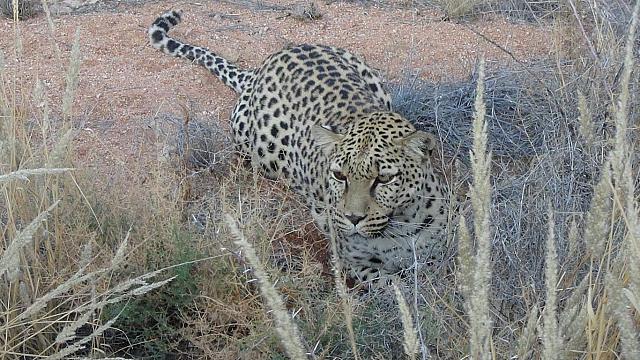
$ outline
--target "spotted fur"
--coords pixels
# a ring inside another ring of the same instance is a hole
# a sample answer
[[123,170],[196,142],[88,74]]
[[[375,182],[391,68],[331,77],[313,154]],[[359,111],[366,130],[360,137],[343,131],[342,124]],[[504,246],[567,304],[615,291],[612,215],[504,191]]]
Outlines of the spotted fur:
[[416,258],[438,258],[444,248],[442,237],[447,222],[448,204],[446,186],[431,166],[431,152],[437,140],[430,134],[417,130],[405,119],[392,111],[390,97],[383,87],[380,77],[358,57],[343,49],[320,45],[302,45],[282,50],[270,55],[257,70],[240,69],[207,49],[187,44],[168,36],[167,32],[181,21],[181,11],[172,11],[162,15],[153,22],[148,31],[151,45],[169,55],[188,59],[206,68],[240,95],[231,116],[233,136],[238,149],[249,156],[253,165],[270,178],[284,178],[293,189],[305,199],[319,227],[327,234],[335,230],[339,256],[355,276],[366,279],[382,274],[394,273],[414,266]]

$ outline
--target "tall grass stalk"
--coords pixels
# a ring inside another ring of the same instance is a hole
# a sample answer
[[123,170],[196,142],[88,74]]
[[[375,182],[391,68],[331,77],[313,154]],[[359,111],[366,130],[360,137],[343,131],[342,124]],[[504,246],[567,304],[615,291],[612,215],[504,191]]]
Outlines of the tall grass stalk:
[[[609,273],[608,283],[613,295],[612,304],[620,333],[622,348],[622,354],[629,359],[635,359],[640,358],[640,340],[638,335],[640,331],[637,324],[637,305],[640,298],[640,222],[638,216],[638,207],[636,199],[636,183],[632,168],[632,156],[633,149],[629,142],[629,130],[628,126],[630,87],[631,74],[634,67],[634,56],[633,52],[636,41],[636,30],[640,8],[640,0],[634,6],[625,46],[623,68],[620,85],[620,90],[615,108],[615,120],[616,130],[612,164],[618,196],[617,202],[624,213],[625,219],[626,232],[622,246],[622,253],[627,263],[629,276],[627,288],[623,288],[623,283]],[[632,311],[636,307],[636,312]]]
[[[56,31],[47,0],[42,0],[41,2],[42,6],[47,22],[49,32],[49,36],[53,39],[55,38]],[[58,63],[60,66],[62,63],[62,58],[61,51],[58,45],[55,41],[52,41],[52,45],[53,45]]]
[[403,329],[403,347],[408,359],[415,360],[418,354],[419,345],[417,332],[414,326],[412,317],[408,306],[397,284],[394,281],[393,286],[401,317]]
[[485,122],[484,83],[484,59],[481,59],[478,69],[478,80],[476,89],[475,108],[473,123],[473,150],[470,154],[474,181],[471,191],[471,199],[474,216],[474,231],[476,239],[477,250],[473,267],[473,273],[471,286],[472,290],[467,296],[467,304],[469,313],[471,342],[470,347],[472,359],[492,359],[491,339],[492,335],[492,323],[489,312],[489,292],[491,273],[491,263],[490,259],[491,237],[490,217],[491,195],[490,175],[491,153],[487,151],[487,126]]
[[68,66],[66,77],[66,88],[63,96],[62,111],[64,116],[68,119],[70,118],[72,109],[73,102],[75,98],[75,93],[79,80],[79,74],[81,61],[80,42],[80,28],[78,27],[75,32],[74,40],[71,51],[69,67]]
[[612,203],[611,199],[612,193],[611,183],[610,162],[606,161],[602,167],[599,181],[595,187],[590,207],[586,215],[586,223],[584,231],[584,240],[588,253],[592,260],[600,261],[603,257],[607,246],[607,242],[611,228],[610,219],[612,208]]
[[537,336],[536,332],[538,320],[538,308],[535,304],[529,311],[526,324],[521,333],[518,339],[517,344],[517,356],[514,358],[521,359],[527,359],[531,358],[534,351],[534,346],[537,341]]
[[466,296],[471,296],[473,288],[474,261],[472,240],[467,225],[467,221],[464,215],[461,213],[459,222],[458,243],[458,272],[457,285],[461,292]]
[[550,360],[558,359],[564,349],[560,331],[558,327],[557,312],[557,291],[558,273],[557,275],[558,262],[555,241],[555,222],[553,210],[549,204],[549,229],[546,244],[547,252],[545,262],[545,274],[546,296],[545,306],[543,310],[543,359]]
[[329,223],[329,236],[331,252],[331,261],[333,272],[333,276],[337,292],[341,302],[350,344],[354,359],[356,360],[360,359],[357,347],[354,328],[353,327],[353,309],[352,302],[345,283],[345,278],[343,275],[343,265],[338,255],[335,231],[332,223]]
[[585,142],[588,145],[592,144],[595,139],[594,123],[591,112],[589,109],[587,99],[585,95],[579,90],[578,91],[577,95],[578,99],[579,121],[580,126],[579,131]]
[[35,233],[42,224],[47,218],[52,210],[61,202],[58,200],[51,205],[48,209],[42,212],[13,239],[5,250],[0,258],[0,277],[7,272],[9,281],[12,282],[18,278],[19,271],[20,256],[22,249],[31,244]]
[[225,214],[225,221],[235,239],[236,244],[244,251],[244,255],[253,268],[254,273],[259,282],[261,293],[272,312],[276,325],[276,330],[285,349],[287,354],[291,359],[298,360],[306,359],[306,352],[304,349],[298,329],[287,310],[282,299],[271,282],[265,269],[258,257],[253,247],[247,240],[243,234],[239,229],[235,221],[229,214]]
[[0,175],[0,185],[6,182],[18,180],[23,181],[29,181],[29,175],[48,175],[59,174],[75,170],[74,168],[38,168],[36,169],[23,169],[12,172],[4,175]]
[[616,180],[616,184],[621,184],[624,170],[625,158],[629,153],[628,140],[628,124],[629,88],[632,72],[634,65],[634,57],[633,50],[635,42],[635,36],[637,24],[640,1],[636,1],[632,15],[625,46],[622,73],[620,79],[620,90],[617,101],[615,105],[615,121],[616,131],[614,141],[615,142],[612,159],[612,165]]

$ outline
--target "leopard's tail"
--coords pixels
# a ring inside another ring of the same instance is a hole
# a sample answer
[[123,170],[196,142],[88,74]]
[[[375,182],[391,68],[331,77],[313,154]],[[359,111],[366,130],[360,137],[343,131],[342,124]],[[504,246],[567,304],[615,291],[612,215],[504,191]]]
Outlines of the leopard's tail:
[[182,10],[174,10],[165,13],[158,17],[148,29],[148,35],[152,46],[171,56],[183,58],[193,61],[205,67],[227,85],[237,92],[242,92],[244,88],[251,84],[255,74],[253,70],[241,69],[230,63],[225,59],[217,55],[206,48],[190,45],[170,37],[167,33],[170,29],[181,21],[182,14]]

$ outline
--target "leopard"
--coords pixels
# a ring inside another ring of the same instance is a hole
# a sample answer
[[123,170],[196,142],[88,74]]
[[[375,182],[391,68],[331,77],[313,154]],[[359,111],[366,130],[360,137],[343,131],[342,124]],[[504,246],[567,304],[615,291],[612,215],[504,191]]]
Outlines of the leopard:
[[434,134],[419,130],[407,119],[393,111],[391,97],[378,71],[368,66],[363,59],[344,49],[320,44],[304,44],[287,47],[270,55],[256,68],[242,68],[204,47],[189,44],[168,35],[169,31],[183,20],[182,10],[171,10],[157,17],[147,30],[151,46],[170,56],[185,59],[205,68],[239,95],[230,116],[232,137],[236,148],[259,173],[269,179],[280,179],[304,200],[317,226],[329,240],[333,240],[339,261],[353,278],[366,281],[404,272],[438,260],[444,253],[450,208],[448,187],[443,175],[432,166],[439,140]]

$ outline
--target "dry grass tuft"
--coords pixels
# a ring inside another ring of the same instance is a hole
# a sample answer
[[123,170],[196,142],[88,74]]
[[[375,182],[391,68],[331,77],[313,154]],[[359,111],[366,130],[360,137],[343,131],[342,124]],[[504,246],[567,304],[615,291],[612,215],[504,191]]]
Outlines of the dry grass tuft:
[[290,11],[290,15],[295,19],[302,21],[308,21],[317,20],[322,18],[322,14],[316,2],[314,1],[306,1],[292,5],[292,9]]
[[34,0],[0,0],[0,13],[5,16],[9,18],[16,19],[25,19],[31,17],[35,15],[39,12],[38,2]]
[[222,173],[230,169],[230,161],[234,151],[228,131],[216,124],[224,120],[218,119],[204,121],[195,116],[195,112],[184,105],[181,118],[169,115],[163,115],[155,119],[153,126],[162,138],[164,145],[161,154],[162,161],[176,170],[182,166],[192,170],[200,170],[205,169]]
[[276,4],[264,1],[250,0],[226,0],[232,3],[240,5],[259,11],[276,11],[286,13],[283,17],[290,16],[297,20],[304,21],[310,21],[322,18],[322,14],[316,0],[306,0],[284,5]]
[[[64,124],[55,129],[50,118],[49,100],[40,82],[27,81],[16,74],[6,75],[0,62],[0,105],[3,120],[0,124],[0,190],[0,231],[3,241],[0,247],[0,293],[3,297],[0,313],[0,357],[4,359],[40,357],[59,359],[98,354],[119,316],[101,318],[109,307],[151,294],[170,284],[175,277],[163,275],[171,267],[153,271],[134,269],[128,262],[133,256],[130,231],[120,232],[117,226],[110,227],[104,214],[117,208],[110,208],[106,200],[90,190],[87,170],[73,163],[75,157],[73,143],[77,130],[73,125],[75,114],[71,105],[75,100],[75,89],[79,80],[81,51],[78,31],[71,52],[71,59],[67,74],[67,86],[62,105]],[[140,275],[124,275],[125,263]],[[157,229],[169,227],[168,220],[161,225],[156,222]],[[145,237],[138,231],[135,236]]]
[[438,4],[443,10],[447,19],[457,19],[472,14],[475,7],[484,1],[478,0],[439,0]]

